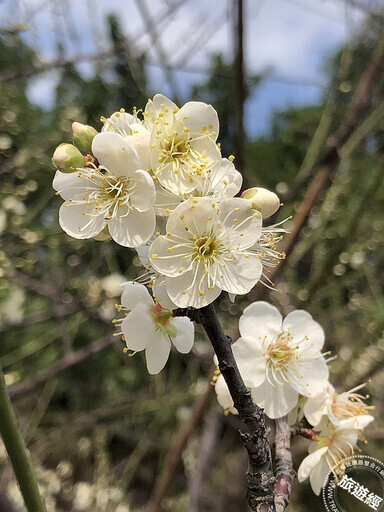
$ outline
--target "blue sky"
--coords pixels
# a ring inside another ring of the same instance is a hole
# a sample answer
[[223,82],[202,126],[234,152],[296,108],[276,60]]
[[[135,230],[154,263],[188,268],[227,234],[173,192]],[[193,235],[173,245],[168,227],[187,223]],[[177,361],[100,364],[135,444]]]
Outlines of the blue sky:
[[[250,98],[246,107],[246,124],[250,137],[268,133],[273,111],[291,106],[302,106],[318,102],[325,91],[326,83],[323,68],[326,61],[342,44],[349,41],[364,22],[364,11],[353,8],[342,0],[245,0],[245,55],[247,74],[253,74],[268,70],[268,77]],[[28,24],[23,36],[35,48],[42,61],[49,61],[56,58],[57,43],[62,43],[66,58],[75,58],[81,55],[93,55],[108,49],[105,18],[110,12],[118,15],[123,30],[137,51],[147,51],[149,61],[155,64],[148,67],[151,90],[169,95],[171,90],[160,67],[160,58],[154,47],[135,0],[0,0],[0,18],[3,26],[19,23]],[[221,52],[230,58],[232,54],[231,2],[227,0],[186,0],[179,9],[169,9],[168,4],[173,5],[181,0],[143,0],[156,27],[160,43],[170,65],[186,68],[176,72],[175,76],[181,98],[187,102],[192,84],[205,79],[212,52]],[[46,108],[51,106],[58,73],[54,70],[32,79],[29,90],[31,100]],[[79,68],[86,74],[93,71],[88,63]],[[171,14],[166,18],[162,18],[165,11]]]

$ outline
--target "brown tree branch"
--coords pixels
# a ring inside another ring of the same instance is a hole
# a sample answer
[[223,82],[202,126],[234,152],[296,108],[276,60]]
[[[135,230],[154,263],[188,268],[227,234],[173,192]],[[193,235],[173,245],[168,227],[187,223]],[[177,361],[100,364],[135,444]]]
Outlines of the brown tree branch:
[[275,512],[273,491],[275,480],[273,473],[271,452],[269,442],[270,429],[266,426],[263,410],[255,405],[247,388],[241,376],[231,348],[231,339],[225,335],[213,305],[211,304],[200,309],[187,308],[175,310],[174,316],[186,316],[203,326],[218,358],[219,368],[226,382],[236,408],[240,417],[246,426],[247,432],[240,432],[240,437],[248,453],[247,492],[247,501],[252,511],[265,512]]
[[276,419],[275,448],[276,470],[276,480],[274,492],[276,512],[283,512],[288,505],[290,496],[292,489],[292,482],[296,472],[293,470],[291,449],[290,444],[291,432],[286,418],[287,417]]

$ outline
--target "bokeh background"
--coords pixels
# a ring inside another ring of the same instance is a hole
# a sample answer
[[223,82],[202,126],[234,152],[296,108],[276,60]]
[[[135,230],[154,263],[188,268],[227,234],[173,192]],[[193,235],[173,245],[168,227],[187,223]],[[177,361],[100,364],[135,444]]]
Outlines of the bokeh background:
[[[384,2],[375,0],[233,0],[118,0],[1,0],[0,13],[0,360],[28,447],[31,452],[49,511],[120,512],[227,512],[247,510],[244,499],[246,460],[236,432],[241,426],[236,417],[223,415],[209,383],[213,372],[212,350],[198,326],[194,351],[187,356],[174,353],[159,376],[149,377],[141,353],[130,359],[123,352],[121,339],[112,336],[115,305],[119,300],[121,283],[141,273],[133,252],[111,242],[79,241],[70,238],[58,227],[59,198],[53,194],[51,156],[58,143],[71,141],[71,123],[75,120],[101,128],[100,118],[120,109],[144,108],[147,98],[160,91],[180,104],[192,99],[209,102],[218,110],[221,123],[220,139],[224,156],[233,155],[247,185],[265,186],[277,192],[285,203],[276,221],[295,214],[310,186],[318,179],[319,161],[335,140],[334,136],[350,107],[357,85],[383,36]],[[363,452],[383,460],[384,308],[383,282],[384,260],[384,202],[383,165],[384,91],[383,68],[378,69],[373,85],[365,93],[364,106],[351,127],[351,136],[338,148],[335,166],[310,209],[309,219],[275,280],[277,291],[257,288],[247,297],[238,297],[233,305],[224,294],[217,303],[227,333],[236,338],[238,317],[249,300],[263,296],[284,312],[303,307],[325,328],[326,349],[339,356],[331,365],[331,380],[340,392],[367,381],[368,402],[375,406],[376,422],[367,429]],[[4,448],[0,444],[0,509],[9,512],[24,510]],[[315,497],[307,484],[294,484],[289,512],[324,510],[321,498]],[[294,440],[293,451],[296,470],[306,452],[308,441]]]

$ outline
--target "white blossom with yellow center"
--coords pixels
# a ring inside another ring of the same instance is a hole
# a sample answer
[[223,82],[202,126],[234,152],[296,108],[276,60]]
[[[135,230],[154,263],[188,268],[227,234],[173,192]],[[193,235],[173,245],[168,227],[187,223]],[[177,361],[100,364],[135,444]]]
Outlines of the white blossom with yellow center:
[[256,404],[264,409],[267,416],[272,419],[278,418],[286,415],[296,406],[299,394],[306,396],[317,395],[328,385],[328,368],[324,357],[320,352],[324,342],[324,332],[318,323],[313,320],[310,314],[302,310],[290,312],[284,320],[276,308],[264,301],[259,301],[247,306],[239,322],[239,328],[241,336],[233,345],[233,352],[246,385],[251,389],[253,399]]
[[235,168],[234,164],[228,159],[223,158],[215,163],[212,168],[202,175],[198,185],[190,194],[174,194],[165,189],[158,182],[156,185],[156,197],[155,210],[157,215],[168,216],[183,200],[187,200],[190,197],[210,197],[217,201],[233,197],[240,191],[242,180],[242,176]]
[[201,183],[204,176],[214,165],[217,161],[221,160],[221,153],[216,143],[219,127],[218,115],[212,106],[201,102],[189,102],[179,109],[172,101],[158,93],[154,98],[147,103],[144,113],[144,126],[151,131],[150,145],[152,170],[162,186],[167,190],[175,194],[191,193]]
[[323,392],[316,396],[308,399],[303,408],[307,420],[315,427],[320,424],[323,417],[327,416],[334,425],[339,426],[346,420],[351,420],[357,423],[361,421],[361,417],[368,415],[370,411],[375,408],[364,403],[364,399],[369,398],[369,395],[363,395],[357,392],[366,385],[365,383],[346,392],[338,394],[330,383]]
[[260,236],[262,219],[260,214],[251,209],[250,201],[239,198],[226,199],[218,203],[208,197],[192,198],[179,205],[169,216],[166,227],[166,235],[159,236],[150,247],[149,256],[152,267],[165,277],[166,290],[171,300],[179,307],[190,306],[200,308],[214,301],[223,289],[229,293],[242,294],[248,293],[260,278],[262,271],[262,265],[259,257],[248,250]]
[[148,173],[140,168],[140,163],[137,153],[131,144],[118,133],[105,132],[96,135],[92,143],[92,151],[99,165],[92,164],[88,167],[76,169],[73,173],[64,173],[57,171],[52,185],[65,201],[59,212],[59,223],[66,233],[75,238],[82,239],[95,237],[107,226],[114,241],[123,246],[136,247],[146,242],[153,234],[155,227],[155,215],[153,207],[155,200],[155,188],[152,178]]
[[315,494],[319,495],[327,475],[330,470],[343,459],[353,454],[356,445],[362,430],[373,420],[373,416],[360,416],[358,422],[347,420],[343,422],[341,426],[337,427],[330,423],[327,428],[320,432],[318,439],[311,444],[308,450],[309,454],[302,462],[298,470],[298,481],[301,482],[305,480],[309,477],[312,489]]
[[186,354],[191,351],[194,341],[194,324],[186,317],[172,318],[172,311],[164,308],[153,300],[145,286],[134,282],[127,282],[122,284],[123,292],[119,310],[127,312],[125,317],[114,321],[123,336],[127,348],[135,352],[145,350],[147,367],[150,374],[158,374],[167,363],[172,343],[180,353]]

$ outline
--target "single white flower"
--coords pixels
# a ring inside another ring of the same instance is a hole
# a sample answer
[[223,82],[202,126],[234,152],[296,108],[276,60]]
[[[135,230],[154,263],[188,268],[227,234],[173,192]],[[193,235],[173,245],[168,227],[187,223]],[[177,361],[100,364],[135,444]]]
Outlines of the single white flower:
[[153,207],[155,200],[155,189],[153,181],[148,172],[141,169],[139,159],[136,151],[120,134],[109,132],[96,134],[92,143],[92,151],[98,162],[99,167],[78,168],[76,172],[67,174],[57,171],[52,185],[65,201],[59,212],[59,222],[64,231],[72,237],[82,239],[91,238],[97,235],[107,226],[114,241],[123,246],[135,247],[147,241],[153,234],[155,227],[155,215]]
[[242,176],[235,168],[232,162],[227,159],[223,158],[215,163],[212,168],[202,175],[198,186],[189,194],[174,194],[163,187],[158,182],[156,188],[156,197],[155,210],[158,215],[168,216],[181,202],[191,197],[210,197],[217,201],[234,197],[240,190],[242,183]]
[[102,117],[103,126],[102,131],[103,132],[107,131],[117,133],[123,136],[136,150],[140,160],[141,168],[147,170],[151,169],[150,135],[150,133],[147,128],[143,125],[142,121],[138,118],[135,110],[133,114],[126,113],[124,109],[122,109],[118,112],[116,112],[106,119]]
[[202,176],[213,167],[215,163],[221,159],[221,153],[215,142],[218,134],[219,126],[218,116],[212,106],[201,102],[189,102],[179,109],[176,105],[163,95],[158,94],[148,102],[144,112],[144,125],[151,133],[150,145],[152,169],[156,177],[164,188],[175,194],[191,193],[201,182]]
[[327,428],[320,433],[317,441],[312,442],[308,450],[309,454],[302,462],[298,470],[298,481],[301,482],[305,480],[309,477],[312,489],[315,494],[319,495],[328,472],[341,460],[352,454],[359,438],[361,431],[373,420],[373,416],[360,416],[358,421],[345,420],[340,427],[336,427],[330,423]]
[[325,360],[320,351],[324,343],[324,332],[318,323],[313,320],[310,314],[302,310],[290,312],[284,320],[278,310],[273,306],[261,300],[246,307],[239,321],[239,328],[241,336],[233,345],[233,352],[241,374],[247,386],[251,388],[252,397],[256,404],[264,409],[267,416],[272,419],[278,418],[286,415],[296,406],[299,394],[306,396],[316,395],[324,389],[328,382],[328,368]]
[[261,235],[261,215],[251,209],[249,201],[240,198],[226,199],[218,204],[210,198],[192,198],[179,205],[169,216],[166,228],[166,235],[160,236],[151,245],[149,254],[151,263],[154,269],[165,277],[166,290],[171,300],[179,307],[190,306],[200,308],[212,302],[224,290],[230,293],[241,294],[248,293],[260,278],[262,271],[262,265],[258,256],[248,250]]
[[375,407],[366,405],[363,400],[368,397],[355,392],[367,385],[365,383],[349,391],[338,394],[332,385],[328,384],[327,388],[317,396],[309,398],[304,405],[304,413],[308,421],[315,427],[320,424],[322,417],[326,415],[335,426],[340,426],[344,420],[349,420],[354,417],[356,422],[358,418],[366,415]]
[[127,348],[135,352],[145,350],[147,367],[150,374],[157,374],[163,369],[168,359],[172,343],[179,352],[185,354],[191,351],[194,341],[194,325],[187,317],[172,318],[172,312],[155,303],[144,285],[132,282],[127,282],[122,285],[124,289],[121,300],[121,310],[129,311],[125,318],[114,322],[121,328]]

